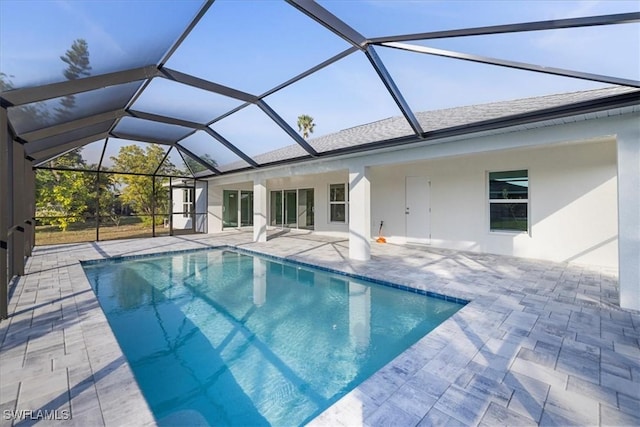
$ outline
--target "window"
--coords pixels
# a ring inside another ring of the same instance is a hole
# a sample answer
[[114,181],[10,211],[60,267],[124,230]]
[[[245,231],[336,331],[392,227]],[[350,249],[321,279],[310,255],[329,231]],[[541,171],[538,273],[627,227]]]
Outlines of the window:
[[489,193],[490,231],[511,231],[524,232],[528,231],[528,203],[529,199],[528,188],[529,183],[527,170],[515,170],[517,171],[489,172]]
[[193,215],[194,188],[184,188],[183,191],[183,195],[182,214],[184,218],[189,218]]
[[342,183],[343,184],[330,184],[329,192],[330,218],[330,222],[346,222],[346,214],[347,216],[346,207],[346,184]]

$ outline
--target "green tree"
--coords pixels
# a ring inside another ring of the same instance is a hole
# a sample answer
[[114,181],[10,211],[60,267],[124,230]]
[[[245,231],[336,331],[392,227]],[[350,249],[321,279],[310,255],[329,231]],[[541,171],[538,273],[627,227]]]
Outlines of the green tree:
[[[117,175],[117,182],[122,187],[120,196],[121,202],[127,204],[138,214],[142,216],[143,223],[147,225],[152,224],[153,202],[155,196],[157,209],[167,204],[169,195],[166,188],[157,185],[154,194],[153,190],[153,176],[131,175]],[[165,152],[163,148],[157,145],[148,144],[144,150],[138,145],[123,146],[116,157],[111,157],[115,169],[134,173],[151,174],[164,158]],[[167,160],[160,167],[157,173],[169,175],[179,173],[176,167]]]
[[[68,65],[63,73],[66,80],[75,80],[79,78],[89,76],[92,68],[90,64],[88,43],[83,39],[77,39],[60,59]],[[67,120],[75,106],[75,95],[69,95],[61,99],[60,106],[55,109],[58,120]]]
[[315,125],[313,117],[303,114],[298,117],[297,126],[298,124],[298,129],[301,133],[304,139],[307,139],[311,133],[313,133]]
[[[64,232],[71,223],[82,221],[89,215],[89,211],[95,197],[95,186],[94,175],[86,172],[67,170],[53,170],[39,169],[36,174],[36,213],[42,224],[56,225]],[[50,167],[69,169],[86,169],[87,166],[81,155],[81,147],[49,162]]]
[[122,217],[122,207],[117,187],[117,180],[113,174],[101,173],[99,176],[99,185],[98,208],[100,220],[100,223],[103,224],[105,220],[109,220],[117,227],[119,227]]

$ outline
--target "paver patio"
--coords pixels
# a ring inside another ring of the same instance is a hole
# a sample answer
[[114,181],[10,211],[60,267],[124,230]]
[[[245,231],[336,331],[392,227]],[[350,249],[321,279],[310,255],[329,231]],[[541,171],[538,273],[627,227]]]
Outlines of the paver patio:
[[374,243],[370,262],[350,261],[347,240],[301,232],[273,233],[267,243],[253,243],[251,232],[228,232],[212,235],[182,236],[36,247],[22,278],[12,285],[8,320],[0,322],[0,425],[31,425],[48,410],[61,419],[42,422],[47,425],[152,425],[156,424],[78,261],[224,245],[229,245],[381,279],[469,300],[469,304],[315,419],[312,425],[490,425],[640,425],[640,313],[617,308],[618,291],[615,271],[582,266],[483,254]]

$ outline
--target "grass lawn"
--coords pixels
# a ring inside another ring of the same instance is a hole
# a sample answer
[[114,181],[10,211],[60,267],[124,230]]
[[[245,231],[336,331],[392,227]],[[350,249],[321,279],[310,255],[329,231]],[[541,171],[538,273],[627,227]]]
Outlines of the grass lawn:
[[[85,222],[81,223],[72,223],[66,231],[61,231],[58,227],[54,226],[44,225],[36,227],[36,245],[43,245],[86,242],[96,240],[96,231],[95,222]],[[127,217],[122,219],[120,225],[106,224],[100,226],[99,235],[100,240],[110,240],[131,238],[152,237],[152,229],[151,225],[144,225],[138,217]],[[169,235],[169,228],[164,228],[162,224],[156,225],[156,236],[165,235]]]

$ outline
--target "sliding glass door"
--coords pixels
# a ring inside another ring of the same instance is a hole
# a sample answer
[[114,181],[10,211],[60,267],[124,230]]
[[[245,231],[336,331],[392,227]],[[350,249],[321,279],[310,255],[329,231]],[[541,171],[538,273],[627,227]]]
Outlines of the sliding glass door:
[[298,192],[298,219],[297,223],[299,229],[314,229],[314,189],[299,189]]
[[270,218],[269,225],[277,227],[309,229],[314,229],[314,193],[313,189],[295,189],[291,190],[270,191]]
[[240,202],[241,222],[241,226],[253,226],[253,191],[240,191]]
[[270,226],[283,227],[283,202],[282,191],[271,191],[271,195],[270,200],[271,200],[270,207]]
[[297,190],[284,190],[284,210],[285,216],[284,226],[287,228],[297,228]]
[[253,226],[253,191],[223,190],[223,228],[236,228],[239,226]]
[[238,227],[238,190],[223,190],[223,227]]

